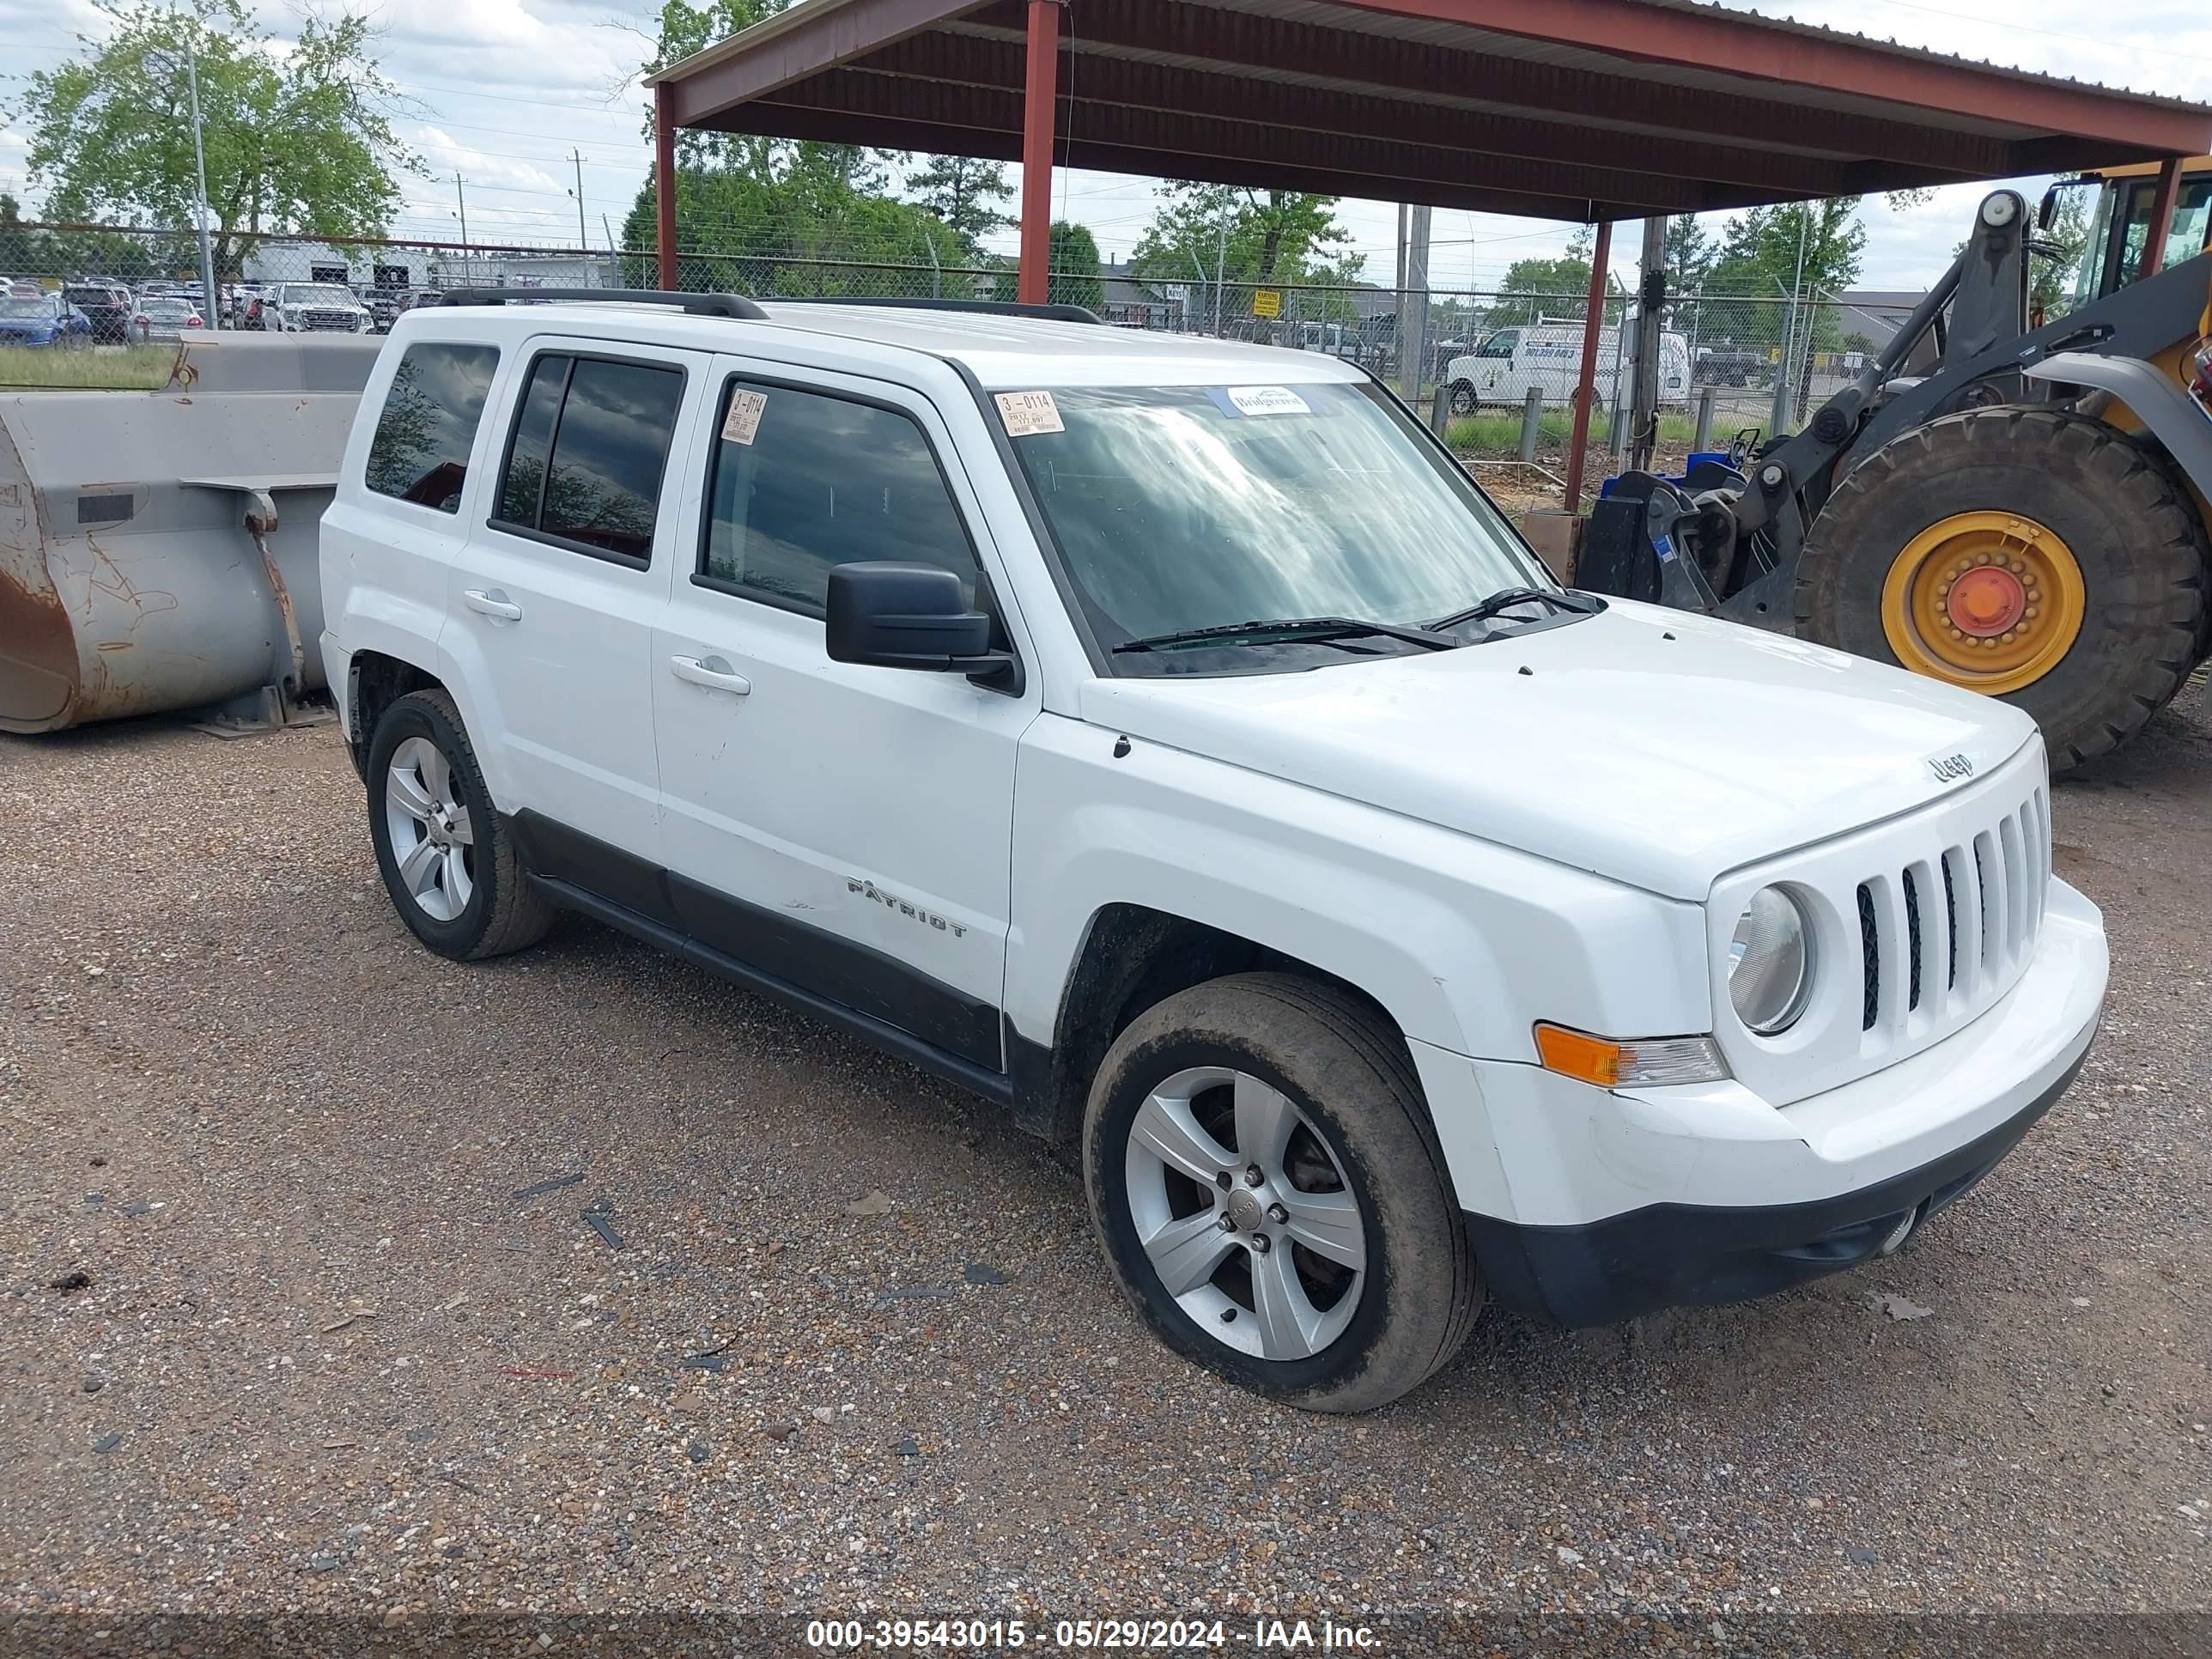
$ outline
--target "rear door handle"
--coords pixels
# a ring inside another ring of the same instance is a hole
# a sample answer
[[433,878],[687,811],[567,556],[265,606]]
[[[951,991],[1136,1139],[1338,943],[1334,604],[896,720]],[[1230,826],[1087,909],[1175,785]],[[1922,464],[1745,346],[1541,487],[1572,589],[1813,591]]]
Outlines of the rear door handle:
[[483,590],[465,590],[464,599],[468,609],[494,618],[507,621],[519,621],[523,614],[521,607],[509,601],[501,590],[495,589],[489,592]]
[[751,688],[748,679],[732,671],[729,663],[723,658],[713,655],[702,659],[678,655],[670,659],[671,671],[678,679],[711,690],[729,692],[739,696],[748,696]]

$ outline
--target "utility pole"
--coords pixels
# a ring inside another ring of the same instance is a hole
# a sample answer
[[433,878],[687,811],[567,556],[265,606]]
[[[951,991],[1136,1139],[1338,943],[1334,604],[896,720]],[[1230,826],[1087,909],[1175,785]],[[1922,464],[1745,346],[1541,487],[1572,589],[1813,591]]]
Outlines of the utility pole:
[[197,87],[196,24],[186,34],[188,84],[196,163],[198,240],[204,319],[209,328],[220,328],[220,313],[216,289],[208,222],[209,214],[202,122]]
[[1802,283],[1811,204],[1799,204],[1800,229],[1796,271],[1790,290],[1784,342],[1778,356],[1771,411],[1770,436],[1778,437],[1793,419],[1799,291]]
[[465,216],[465,186],[462,174],[457,170],[455,176],[463,254],[464,286],[472,285],[474,279],[470,240]]
[[1228,198],[1225,191],[1222,199],[1218,228],[1217,265],[1215,278],[1213,331],[1216,337],[1220,337],[1223,324],[1223,287],[1225,268],[1225,252],[1228,221]]
[[1630,467],[1639,471],[1648,469],[1656,444],[1661,355],[1666,295],[1665,252],[1666,215],[1653,215],[1644,220],[1641,264],[1641,281],[1637,337]]
[[1405,276],[1399,311],[1401,390],[1407,401],[1418,405],[1425,374],[1430,247],[1432,209],[1425,204],[1411,207],[1409,231],[1405,251]]
[[574,193],[577,203],[579,216],[579,249],[587,249],[588,237],[586,224],[586,213],[580,151],[572,150],[572,161],[574,165],[576,184]]

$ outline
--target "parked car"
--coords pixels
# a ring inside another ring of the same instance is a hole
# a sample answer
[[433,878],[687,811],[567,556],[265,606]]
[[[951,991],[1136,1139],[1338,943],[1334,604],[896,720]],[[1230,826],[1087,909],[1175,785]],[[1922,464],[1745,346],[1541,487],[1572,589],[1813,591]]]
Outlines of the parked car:
[[[1533,387],[1548,405],[1569,403],[1578,383],[1583,343],[1582,323],[1546,323],[1499,329],[1486,337],[1473,354],[1449,360],[1443,372],[1453,415],[1471,415],[1481,407],[1518,410]],[[1614,326],[1600,329],[1595,390],[1603,406],[1625,404],[1634,391],[1634,324],[1631,319],[1629,341],[1622,343]],[[1670,331],[1662,332],[1658,392],[1661,407],[1685,407],[1689,398],[1690,363],[1686,337]]]
[[372,289],[362,301],[370,314],[372,331],[380,333],[387,332],[399,309],[398,292],[383,287]]
[[334,283],[280,283],[264,295],[258,308],[258,325],[272,331],[368,333],[373,326],[370,313],[349,287]]
[[1896,1250],[1998,1161],[2069,1084],[2093,1040],[2108,968],[2098,910],[2052,872],[2045,757],[2033,720],[2003,704],[1774,634],[1561,589],[1439,443],[1358,368],[1322,355],[972,312],[710,301],[735,315],[685,314],[616,295],[620,303],[418,308],[398,320],[368,383],[321,533],[325,660],[367,794],[367,832],[392,903],[429,951],[470,960],[527,947],[567,908],[613,925],[990,1098],[1081,1162],[1095,1228],[1124,1291],[1165,1342],[1245,1385],[1316,1410],[1367,1409],[1410,1389],[1453,1354],[1485,1298],[1583,1325],[1776,1290]]
[[191,331],[204,330],[205,321],[196,306],[185,299],[160,296],[143,296],[133,319],[133,337],[141,341],[178,341],[185,338]]
[[136,302],[129,289],[119,283],[65,283],[62,294],[89,322],[92,338],[98,343],[125,344],[131,339]]
[[1701,347],[1697,353],[1694,376],[1697,384],[1736,387],[1757,387],[1771,380],[1771,368],[1762,354],[1747,349]]
[[65,349],[88,346],[94,340],[94,329],[88,317],[61,294],[36,291],[27,294],[18,291],[0,298],[0,345],[47,347]]

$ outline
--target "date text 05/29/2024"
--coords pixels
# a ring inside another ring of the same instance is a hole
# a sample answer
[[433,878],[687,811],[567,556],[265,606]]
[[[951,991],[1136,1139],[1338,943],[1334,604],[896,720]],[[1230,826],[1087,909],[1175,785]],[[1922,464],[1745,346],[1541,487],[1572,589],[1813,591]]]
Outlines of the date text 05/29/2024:
[[1024,1620],[819,1620],[808,1621],[805,1637],[809,1648],[833,1651],[1014,1650],[1032,1647],[1065,1650],[1217,1650],[1233,1647],[1263,1652],[1379,1652],[1382,1635],[1368,1626],[1334,1621],[1260,1618],[1248,1623],[1212,1620],[1078,1619],[1032,1625]]

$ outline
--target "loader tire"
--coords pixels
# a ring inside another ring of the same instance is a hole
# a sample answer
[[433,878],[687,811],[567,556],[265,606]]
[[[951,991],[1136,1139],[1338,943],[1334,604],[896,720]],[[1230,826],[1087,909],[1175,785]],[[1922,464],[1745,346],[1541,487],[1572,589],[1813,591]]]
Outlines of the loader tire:
[[1899,436],[1851,471],[1817,516],[1803,550],[1794,604],[1799,635],[2004,698],[2039,720],[2054,775],[2118,746],[2179,690],[2197,656],[2206,616],[2207,530],[2188,492],[2166,464],[2112,428],[2071,412],[2005,406],[1960,412]]

